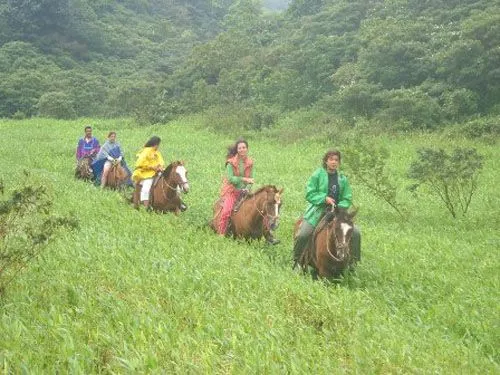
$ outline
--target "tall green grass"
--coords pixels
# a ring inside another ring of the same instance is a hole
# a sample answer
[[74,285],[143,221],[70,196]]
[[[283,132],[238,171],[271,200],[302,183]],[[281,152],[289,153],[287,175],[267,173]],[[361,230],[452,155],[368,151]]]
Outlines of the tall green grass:
[[[328,147],[343,145],[303,141],[286,144],[262,134],[250,134],[250,155],[255,159],[257,186],[272,183],[285,188],[281,225],[276,234],[283,241],[277,246],[219,238],[206,227],[222,176],[225,149],[239,134],[229,137],[204,130],[192,119],[166,125],[141,127],[125,121],[92,121],[95,135],[102,141],[109,130],[116,130],[130,166],[134,164],[134,154],[152,134],[163,138],[161,149],[166,160],[183,159],[187,164],[192,191],[184,198],[190,209],[178,217],[133,210],[118,192],[104,191],[73,178],[74,149],[87,121],[67,122],[40,119],[25,121],[0,121],[4,142],[0,156],[0,174],[8,191],[34,179],[48,185],[54,197],[57,214],[76,213],[80,221],[80,231],[63,233],[12,283],[0,301],[0,373],[67,373],[319,373],[499,373],[499,321],[500,259],[499,212],[500,152],[497,146],[425,134],[406,136],[379,136],[374,139],[392,150],[388,166],[401,187],[399,196],[411,211],[404,222],[392,210],[362,187],[354,185],[355,203],[360,207],[357,222],[362,231],[363,259],[356,271],[338,284],[317,282],[291,271],[292,227],[304,208],[304,184]],[[485,167],[467,217],[453,220],[436,199],[428,196],[416,199],[406,192],[404,175],[417,147],[426,145],[449,147],[455,145],[475,146],[486,156]]]

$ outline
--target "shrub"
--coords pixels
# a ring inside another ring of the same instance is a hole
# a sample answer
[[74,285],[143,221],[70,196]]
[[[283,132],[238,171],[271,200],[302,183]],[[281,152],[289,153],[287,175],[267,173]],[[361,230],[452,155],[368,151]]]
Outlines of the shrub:
[[483,156],[477,153],[476,149],[456,148],[450,155],[441,149],[422,148],[417,151],[418,155],[418,159],[411,164],[408,174],[410,178],[417,180],[417,183],[409,188],[414,191],[421,185],[426,185],[433,193],[437,194],[453,217],[456,218],[459,211],[464,215],[467,213],[472,197],[477,187],[477,180],[479,172],[482,167]]
[[390,178],[386,166],[386,162],[389,156],[389,151],[385,148],[363,143],[358,140],[355,146],[348,146],[346,149],[346,159],[348,160],[349,170],[354,180],[365,186],[377,196],[383,200],[399,214],[401,218],[405,218],[404,209],[401,204],[397,199],[397,190]]
[[[72,217],[64,217],[51,214],[52,201],[45,187],[26,184],[23,188],[14,191],[9,199],[0,202],[0,295],[4,292],[6,287],[32,259],[38,256],[61,227],[72,229],[78,226],[77,220]],[[0,191],[3,196],[3,185],[0,181]]]
[[39,100],[38,103],[39,114],[43,117],[55,118],[60,119],[74,119],[76,116],[76,112],[74,108],[74,104],[71,98],[66,93],[62,92],[49,92],[42,95]]

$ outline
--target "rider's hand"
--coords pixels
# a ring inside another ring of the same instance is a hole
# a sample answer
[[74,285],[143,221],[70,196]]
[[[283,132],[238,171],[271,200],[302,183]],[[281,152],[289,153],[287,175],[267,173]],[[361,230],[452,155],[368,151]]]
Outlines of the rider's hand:
[[331,205],[331,206],[335,205],[335,200],[332,198],[328,196],[325,199],[325,201],[327,205]]
[[160,166],[162,165],[157,165],[155,168],[156,171],[158,172],[162,172],[164,171],[164,167]]
[[245,182],[247,184],[254,184],[254,179],[252,178],[243,177],[242,179],[244,183]]

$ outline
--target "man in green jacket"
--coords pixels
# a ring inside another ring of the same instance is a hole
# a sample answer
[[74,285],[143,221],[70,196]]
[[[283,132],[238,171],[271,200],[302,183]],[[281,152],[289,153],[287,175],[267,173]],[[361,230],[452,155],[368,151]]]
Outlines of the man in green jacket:
[[[324,214],[327,208],[334,206],[347,209],[352,205],[352,191],[347,178],[343,173],[337,170],[340,165],[341,159],[341,153],[336,150],[331,150],[326,152],[323,158],[323,166],[316,170],[309,179],[306,186],[306,199],[309,204],[304,214],[303,219],[296,236],[294,247],[294,267],[296,266],[302,254],[311,238],[315,228]],[[354,260],[359,262],[361,260],[360,253],[360,248],[361,242],[359,229],[354,226],[351,242]]]

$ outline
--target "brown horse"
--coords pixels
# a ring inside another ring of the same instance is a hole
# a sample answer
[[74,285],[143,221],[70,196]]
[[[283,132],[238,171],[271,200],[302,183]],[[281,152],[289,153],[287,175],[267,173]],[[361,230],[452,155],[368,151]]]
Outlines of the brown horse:
[[[182,201],[179,194],[180,192],[187,193],[189,192],[189,183],[187,179],[187,171],[183,161],[174,161],[162,172],[156,175],[150,193],[150,206],[154,211],[161,212],[174,212],[177,216],[181,210]],[[137,184],[133,197],[133,202],[136,209],[139,205],[139,201],[141,185]]]
[[76,178],[88,181],[92,180],[94,177],[93,171],[91,165],[93,161],[92,157],[88,156],[85,156],[78,160],[77,165],[75,169],[75,178]]
[[121,188],[127,180],[129,176],[125,168],[118,162],[113,162],[111,167],[106,177],[105,186],[115,190]]
[[[267,240],[272,240],[272,236],[271,231],[278,227],[281,202],[281,196],[283,189],[278,190],[277,186],[271,185],[267,185],[262,187],[253,193],[248,193],[240,202],[235,204],[235,208],[232,213],[228,227],[228,234],[232,235],[234,238],[259,239],[263,237]],[[218,200],[214,205],[214,214],[211,226],[215,230],[220,219],[222,201]]]
[[[352,255],[351,240],[354,226],[352,221],[357,211],[349,212],[345,209],[337,209],[333,212],[328,212],[318,224],[307,247],[298,262],[305,272],[308,266],[313,267],[313,275],[324,278],[339,277],[345,269],[354,263],[354,259]],[[299,219],[295,226],[294,237],[296,236],[301,223],[303,219]]]

